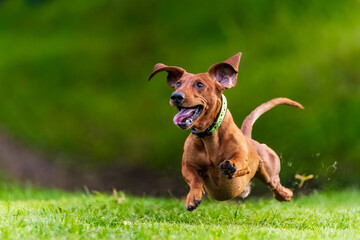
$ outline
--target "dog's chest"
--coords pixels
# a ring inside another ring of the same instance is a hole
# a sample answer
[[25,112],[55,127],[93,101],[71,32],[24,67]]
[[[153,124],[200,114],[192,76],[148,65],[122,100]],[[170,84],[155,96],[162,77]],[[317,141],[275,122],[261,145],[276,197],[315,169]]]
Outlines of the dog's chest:
[[208,194],[212,196],[215,199],[220,201],[227,200],[234,198],[242,193],[249,182],[251,178],[247,176],[239,177],[231,179],[228,179],[225,175],[221,174],[218,168],[212,167],[214,168],[209,168],[205,171],[200,171],[199,174],[201,177],[206,190]]
[[198,172],[202,179],[202,181],[208,194],[210,194],[214,199],[222,201],[231,199],[241,194],[244,190],[253,176],[254,175],[254,171],[247,175],[230,179],[228,179],[226,175],[222,174],[218,166],[224,161],[230,159],[235,153],[231,151],[227,151],[223,152],[218,151],[217,153],[208,153],[204,152],[203,157],[199,162],[200,167]]
[[221,154],[219,155],[215,153],[207,153],[205,150],[201,153],[203,154],[198,154],[197,165],[200,171],[204,173],[205,173],[212,169],[214,169],[218,170],[219,168],[219,164],[227,159],[230,159],[230,155],[229,157],[228,154]]

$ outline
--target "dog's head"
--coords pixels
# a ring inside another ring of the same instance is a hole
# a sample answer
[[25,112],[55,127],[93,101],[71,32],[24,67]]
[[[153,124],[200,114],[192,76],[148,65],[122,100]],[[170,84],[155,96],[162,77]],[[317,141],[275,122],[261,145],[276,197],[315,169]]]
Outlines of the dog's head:
[[168,74],[167,83],[176,90],[172,94],[170,100],[170,105],[177,107],[178,111],[173,120],[176,125],[183,129],[193,128],[199,132],[203,131],[211,125],[216,118],[221,106],[221,97],[223,90],[230,88],[235,86],[237,81],[238,66],[241,58],[241,52],[224,61],[213,65],[212,65],[206,73],[192,74],[177,66],[168,66],[161,63],[156,64],[153,72],[148,79],[149,81],[156,74],[165,70]]

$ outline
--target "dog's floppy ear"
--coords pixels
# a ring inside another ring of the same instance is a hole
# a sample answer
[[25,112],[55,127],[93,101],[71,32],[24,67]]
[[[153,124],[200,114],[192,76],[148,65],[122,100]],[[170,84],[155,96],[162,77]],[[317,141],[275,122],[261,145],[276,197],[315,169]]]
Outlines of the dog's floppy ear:
[[227,89],[235,86],[237,82],[237,79],[238,67],[242,53],[240,52],[235,55],[224,61],[213,65],[209,68],[208,72],[211,78],[217,81],[224,87]]
[[168,72],[167,81],[168,84],[172,87],[174,87],[176,83],[182,76],[186,71],[183,69],[179,67],[173,66],[168,66],[164,64],[160,63],[157,63],[154,67],[153,73],[152,73],[148,79],[149,82],[153,76],[158,73],[164,71]]

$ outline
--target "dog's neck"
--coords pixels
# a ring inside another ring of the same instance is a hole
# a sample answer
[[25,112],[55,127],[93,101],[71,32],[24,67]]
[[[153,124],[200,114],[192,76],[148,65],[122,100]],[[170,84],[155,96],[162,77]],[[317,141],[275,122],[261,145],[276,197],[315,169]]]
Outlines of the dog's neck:
[[199,139],[203,142],[206,152],[209,156],[214,155],[216,156],[218,154],[221,147],[221,143],[225,141],[227,139],[232,137],[228,135],[230,130],[231,132],[230,126],[236,126],[234,122],[231,114],[229,110],[227,109],[225,116],[222,123],[220,127],[213,135],[204,137]]
[[194,127],[191,131],[196,137],[201,138],[213,135],[220,127],[226,114],[227,110],[227,101],[225,96],[223,94],[217,101],[215,111],[213,112],[213,116],[212,118],[214,119],[211,125],[206,128],[202,131],[198,132]]

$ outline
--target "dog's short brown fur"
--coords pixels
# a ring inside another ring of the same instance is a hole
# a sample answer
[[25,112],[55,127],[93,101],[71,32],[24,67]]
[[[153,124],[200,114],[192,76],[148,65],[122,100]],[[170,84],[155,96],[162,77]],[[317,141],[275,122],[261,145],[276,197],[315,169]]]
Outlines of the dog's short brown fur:
[[[205,189],[216,200],[228,200],[238,196],[246,197],[250,192],[250,181],[254,176],[258,178],[268,186],[278,201],[290,201],[293,194],[291,190],[282,186],[279,179],[280,161],[276,153],[265,144],[261,144],[251,138],[252,125],[260,115],[277,105],[284,104],[302,108],[301,104],[286,98],[276,98],[259,106],[245,119],[240,130],[234,122],[231,113],[227,110],[221,126],[213,135],[199,138],[191,134],[186,139],[182,161],[182,174],[190,189],[186,201],[187,210],[194,210],[200,203]],[[184,129],[192,128],[198,132],[203,132],[214,122],[221,107],[221,97],[224,90],[235,86],[237,81],[238,66],[240,61],[241,52],[224,61],[210,67],[207,73],[194,74],[188,73],[182,68],[174,66],[167,66],[160,63],[155,65],[154,70],[149,79],[159,72],[164,71],[168,72],[167,81],[169,85],[175,89],[169,104],[184,109],[184,116],[180,116],[178,126]],[[202,109],[201,114],[192,121],[183,121],[187,115],[196,114],[194,110],[186,111],[190,108]]]

